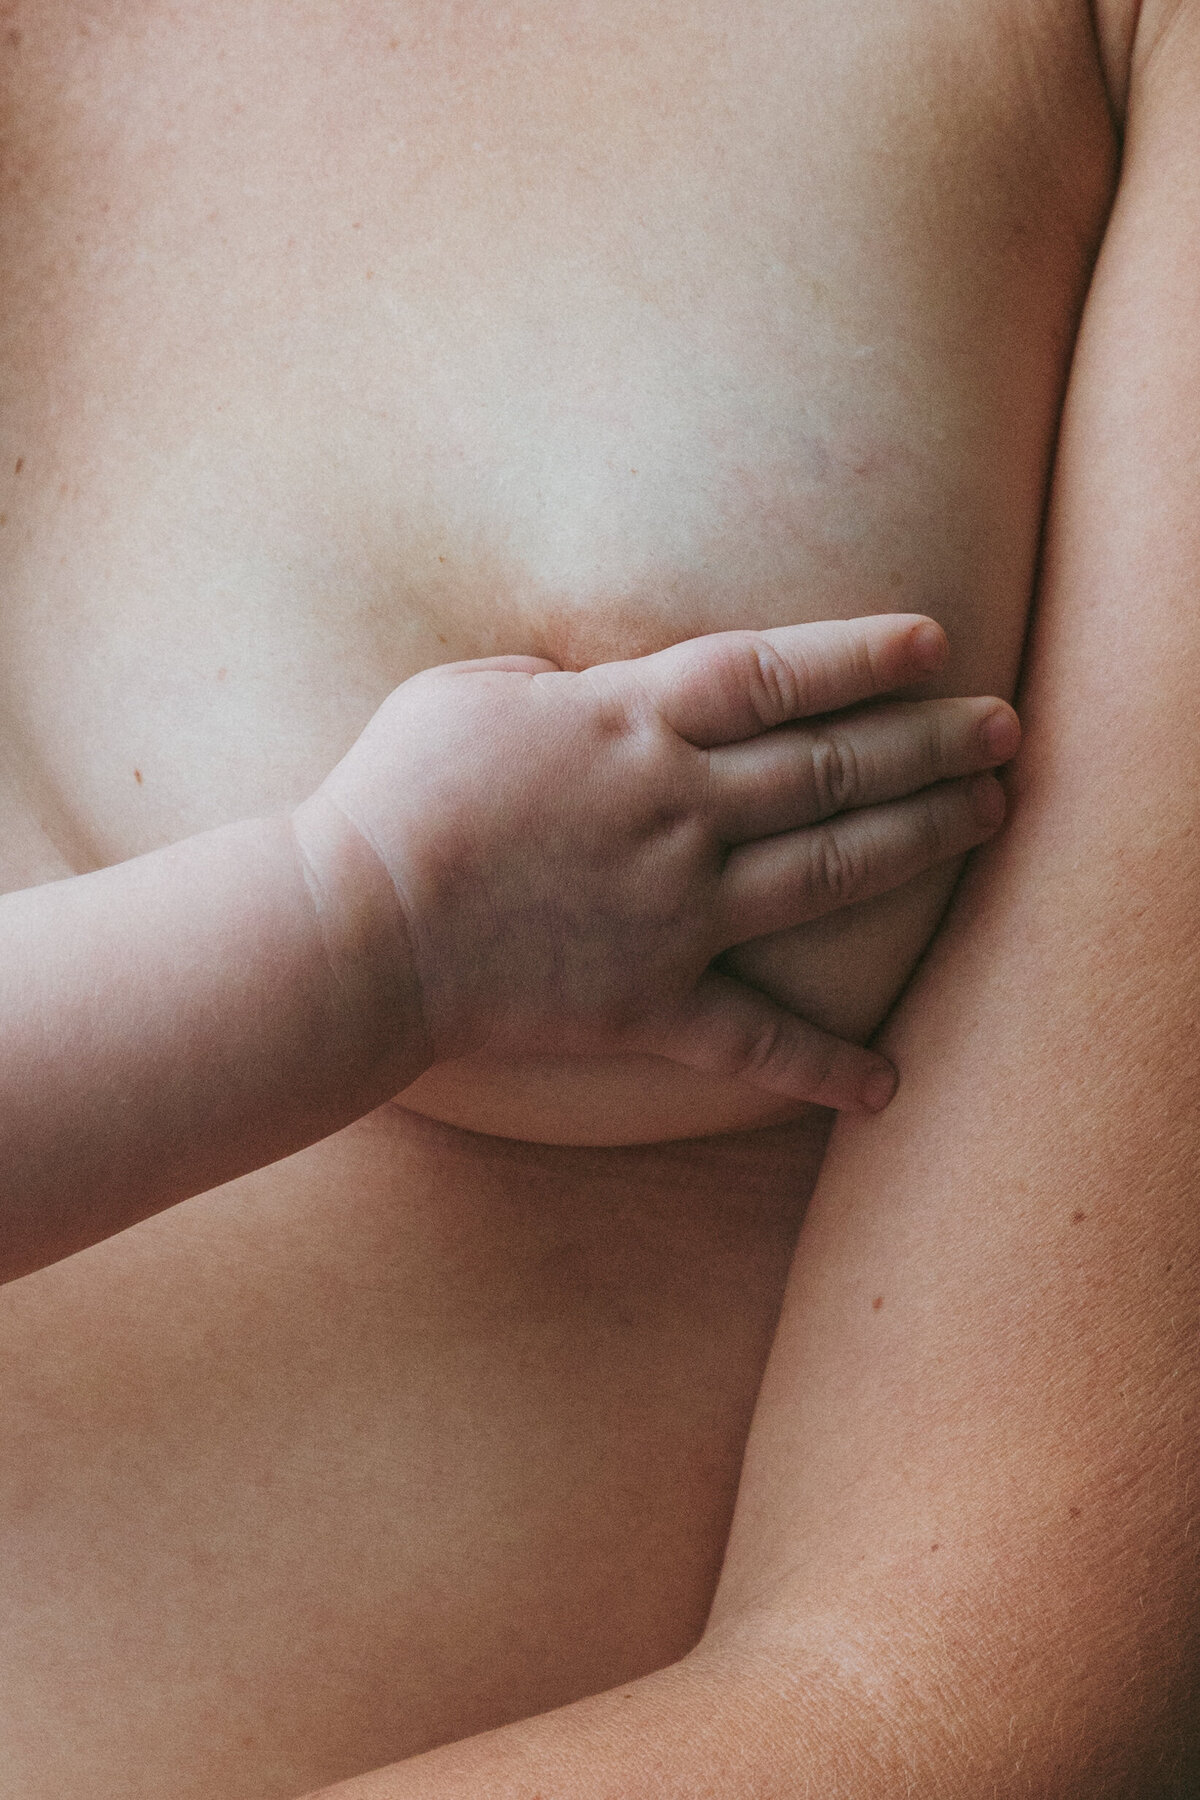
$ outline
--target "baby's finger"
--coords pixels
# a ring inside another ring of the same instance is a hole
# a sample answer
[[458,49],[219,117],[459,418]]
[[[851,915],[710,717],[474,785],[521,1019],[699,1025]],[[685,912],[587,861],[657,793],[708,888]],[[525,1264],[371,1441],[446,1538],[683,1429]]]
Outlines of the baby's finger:
[[561,673],[560,665],[544,658],[515,653],[485,658],[463,660],[438,665],[424,673],[451,674],[469,674],[507,672],[531,674]]
[[830,716],[815,724],[789,726],[741,744],[716,748],[708,756],[714,827],[726,843],[741,843],[808,825],[842,812],[899,798],[926,786],[997,766],[1016,754],[1021,730],[1013,709],[997,698],[966,698],[884,705],[861,712]]
[[914,796],[883,805],[844,813],[826,823],[738,847],[731,853],[722,876],[717,925],[723,948],[790,928],[899,886],[930,867],[963,853],[992,836],[1004,819],[1004,791],[994,776],[984,775],[924,789]]
[[744,1080],[773,1094],[836,1109],[877,1112],[889,1102],[897,1082],[893,1066],[878,1054],[837,1038],[780,1007],[768,997],[723,974],[709,970],[694,990],[685,1016],[646,1046],[658,1054],[705,1072]]
[[632,678],[670,726],[686,740],[702,748],[741,741],[795,719],[843,708],[919,680],[942,666],[948,650],[944,633],[934,621],[919,615],[882,615],[857,620],[822,622],[764,630],[728,632],[690,640],[631,663],[609,665],[610,679]]

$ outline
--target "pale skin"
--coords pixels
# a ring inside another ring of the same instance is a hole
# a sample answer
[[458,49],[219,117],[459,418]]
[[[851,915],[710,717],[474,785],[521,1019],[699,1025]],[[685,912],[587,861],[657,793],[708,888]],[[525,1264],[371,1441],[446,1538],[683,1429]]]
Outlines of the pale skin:
[[499,658],[434,668],[399,687],[321,788],[289,816],[248,821],[92,875],[0,900],[4,1010],[3,1269],[12,1279],[183,1199],[298,1150],[378,1106],[439,1061],[480,1050],[495,1055],[645,1052],[745,1080],[785,1099],[877,1112],[891,1099],[896,1075],[884,1058],[818,1029],[712,965],[730,947],[884,892],[990,837],[1004,817],[1003,789],[987,771],[1010,758],[1020,737],[1014,710],[996,697],[863,706],[942,667],[949,646],[932,619],[888,616],[698,639],[651,657],[572,674],[536,658]]
[[904,1056],[908,1080],[882,1120],[841,1122],[817,1189],[751,1437],[730,1551],[702,1645],[662,1675],[327,1792],[341,1800],[529,1800],[724,1800],[731,1795],[1035,1797],[1039,1800],[1190,1800],[1200,1781],[1196,1420],[1200,1233],[1197,1209],[1197,797],[1200,776],[1193,668],[1199,652],[1194,411],[1200,389],[1196,259],[1200,214],[1194,147],[1200,104],[1200,10],[1147,6],[1133,58],[1125,184],[1084,319],[1059,452],[1039,616],[1028,665],[1012,827],[972,868],[937,948],[882,1039]]
[[[257,974],[239,1063],[200,1030],[168,1152],[236,1161],[262,1121],[316,1116],[311,1056],[275,1082],[263,1055],[281,1013],[352,1082],[380,1047],[337,1036],[303,981],[318,920],[297,860],[282,914],[244,904],[246,861],[277,867],[251,821],[293,818],[397,684],[440,663],[516,650],[577,671],[715,631],[911,609],[948,628],[952,660],[918,694],[1011,694],[1038,571],[1007,830],[981,851],[877,1048],[903,1077],[883,1115],[844,1114],[817,1180],[827,1113],[797,1111],[760,1088],[646,1055],[446,1063],[346,1130],[6,1285],[0,1296],[0,1768],[19,1800],[287,1800],[341,1783],[345,1800],[1191,1800],[1198,1788],[1197,1309],[1197,491],[1200,42],[1192,0],[667,0],[650,10],[629,0],[252,0],[3,0],[0,492],[0,888],[54,891],[227,829],[207,938],[187,894],[170,957],[201,993],[235,923]],[[726,956],[730,971],[846,1041],[875,1030],[930,938],[957,864]],[[158,977],[132,943],[127,980],[63,1056],[111,1034]],[[206,1134],[188,1108],[192,1074],[262,1101]],[[124,1217],[123,1178],[102,1160],[94,1231]],[[106,1112],[111,1138],[134,1091],[123,1079]]]

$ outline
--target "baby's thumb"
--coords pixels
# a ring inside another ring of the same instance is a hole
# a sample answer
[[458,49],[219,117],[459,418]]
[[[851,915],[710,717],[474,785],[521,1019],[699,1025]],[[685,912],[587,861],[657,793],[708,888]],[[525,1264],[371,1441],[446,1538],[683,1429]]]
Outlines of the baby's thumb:
[[698,983],[685,1007],[652,1047],[657,1054],[706,1072],[743,1080],[776,1095],[845,1111],[877,1112],[887,1105],[895,1090],[897,1077],[892,1065],[876,1053],[840,1039],[792,1013],[759,992],[726,975],[710,970]]

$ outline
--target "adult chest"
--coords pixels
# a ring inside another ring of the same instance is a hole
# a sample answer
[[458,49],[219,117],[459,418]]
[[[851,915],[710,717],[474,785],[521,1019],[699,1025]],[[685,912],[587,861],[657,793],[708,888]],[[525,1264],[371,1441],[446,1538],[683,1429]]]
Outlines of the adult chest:
[[648,649],[700,630],[902,606],[967,622],[953,679],[1003,686],[1016,663],[1064,365],[1107,190],[1112,151],[1081,9],[1025,5],[676,5],[264,4],[24,4],[6,6],[0,477],[4,715],[11,754],[72,868],[111,861],[222,820],[296,800],[321,777],[393,684],[430,662],[503,650],[535,650],[574,665]]

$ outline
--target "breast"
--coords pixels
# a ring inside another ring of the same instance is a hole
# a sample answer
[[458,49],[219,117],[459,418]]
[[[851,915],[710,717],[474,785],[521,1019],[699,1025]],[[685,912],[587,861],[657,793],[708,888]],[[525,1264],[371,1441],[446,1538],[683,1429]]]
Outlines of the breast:
[[[364,4],[330,10],[209,4],[181,16],[156,0],[110,9],[60,0],[19,9],[8,42],[0,552],[5,565],[3,706],[11,761],[68,867],[105,864],[237,816],[294,803],[319,782],[393,685],[432,662],[508,650],[550,655],[568,667],[648,651],[700,631],[905,608],[941,617],[956,645],[947,687],[1006,692],[1015,678],[1065,363],[1111,176],[1111,134],[1084,30],[1031,6],[1020,43],[989,28],[987,9],[954,9],[931,34],[926,8],[889,8],[862,31],[835,5],[667,8],[439,9]],[[574,1142],[685,1134],[778,1116],[751,1093],[649,1063],[434,1071],[406,1102],[472,1128]],[[930,883],[819,935],[751,953],[756,978],[850,1030],[880,1015],[930,932],[944,890]]]

